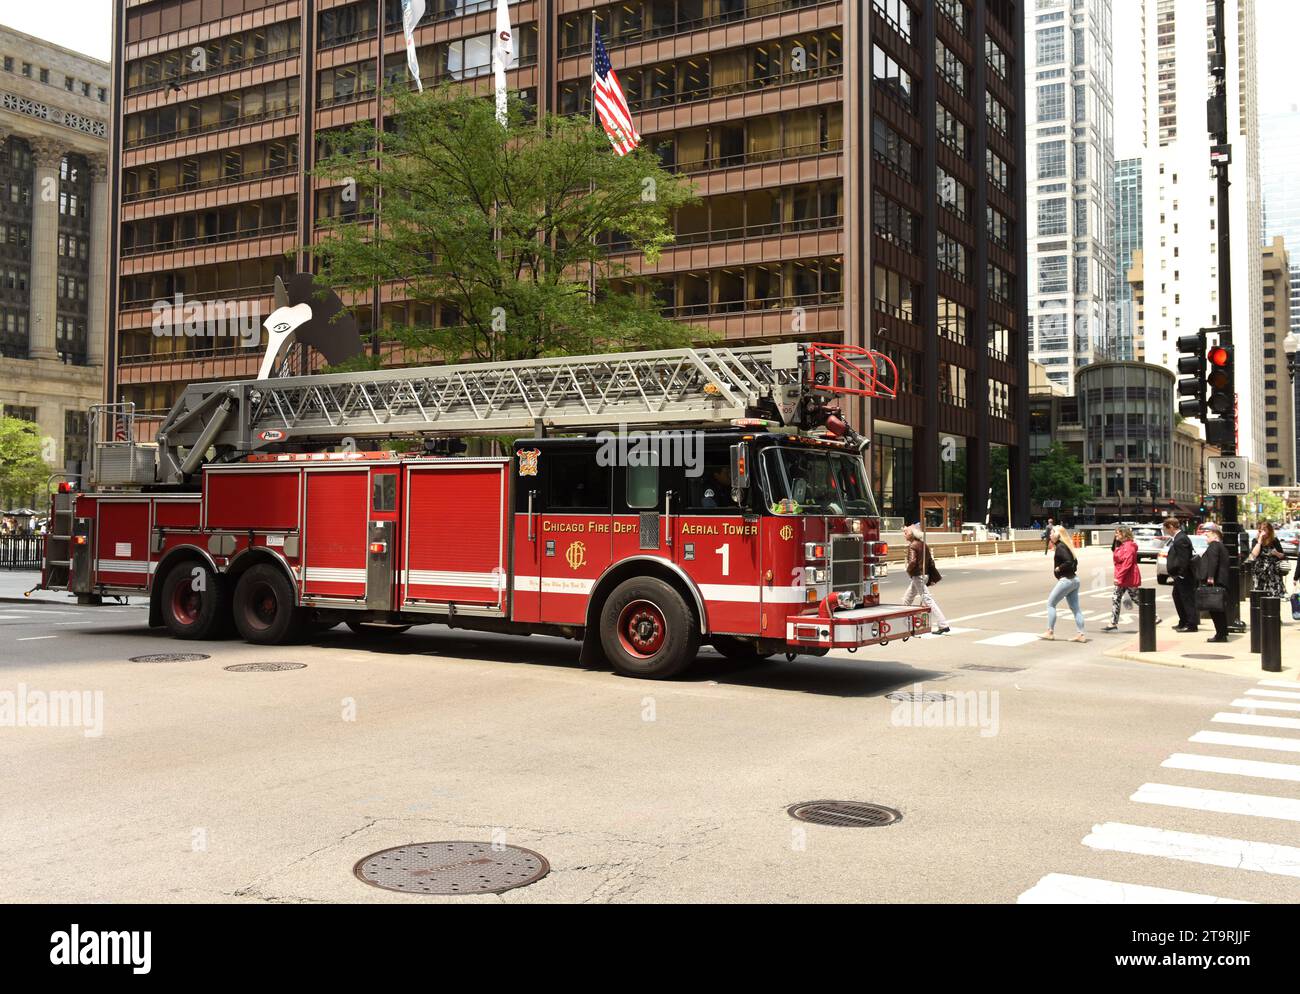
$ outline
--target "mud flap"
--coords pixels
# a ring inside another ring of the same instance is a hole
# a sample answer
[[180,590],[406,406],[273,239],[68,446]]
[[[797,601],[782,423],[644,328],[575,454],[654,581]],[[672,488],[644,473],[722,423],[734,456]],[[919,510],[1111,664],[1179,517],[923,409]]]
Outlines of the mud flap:
[[596,626],[587,626],[584,631],[579,659],[580,665],[587,669],[605,669],[610,665],[604,653]]

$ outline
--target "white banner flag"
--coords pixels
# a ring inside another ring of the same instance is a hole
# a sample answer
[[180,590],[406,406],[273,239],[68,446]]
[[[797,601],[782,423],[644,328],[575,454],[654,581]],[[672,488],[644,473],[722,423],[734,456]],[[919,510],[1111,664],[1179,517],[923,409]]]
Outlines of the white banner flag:
[[407,53],[407,62],[409,71],[417,83],[417,89],[422,93],[422,85],[414,37],[414,33],[416,26],[425,13],[426,5],[426,0],[402,0],[403,29]]
[[496,15],[496,31],[493,52],[493,65],[495,80],[497,120],[504,128],[507,124],[507,93],[505,73],[514,59],[513,35],[509,18],[507,0],[498,0]]

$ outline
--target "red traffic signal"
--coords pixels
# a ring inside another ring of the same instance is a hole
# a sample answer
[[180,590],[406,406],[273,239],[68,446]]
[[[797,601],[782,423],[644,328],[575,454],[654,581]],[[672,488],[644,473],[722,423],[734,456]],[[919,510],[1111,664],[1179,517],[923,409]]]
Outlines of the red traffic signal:
[[1233,351],[1230,345],[1219,344],[1207,349],[1207,383],[1210,389],[1207,407],[1209,411],[1221,417],[1228,418],[1232,416],[1234,411],[1233,382],[1233,371],[1232,367]]

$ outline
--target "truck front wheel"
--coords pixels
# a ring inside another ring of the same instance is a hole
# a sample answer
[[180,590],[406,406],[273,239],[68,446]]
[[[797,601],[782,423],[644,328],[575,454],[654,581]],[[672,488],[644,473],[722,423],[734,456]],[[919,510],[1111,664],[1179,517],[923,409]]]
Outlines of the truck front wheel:
[[274,566],[263,563],[251,567],[240,577],[235,589],[233,610],[236,626],[240,634],[246,641],[257,644],[279,644],[293,640],[302,632],[305,619],[303,610],[296,605],[296,597],[292,586],[281,570]]
[[610,594],[601,611],[600,628],[602,647],[613,668],[623,675],[663,680],[678,675],[694,660],[699,646],[698,626],[692,612],[680,594],[665,581],[649,577],[627,579]]
[[191,640],[206,640],[220,637],[228,631],[229,603],[226,581],[197,560],[179,564],[168,572],[163,582],[160,596],[163,622],[168,630],[174,637]]

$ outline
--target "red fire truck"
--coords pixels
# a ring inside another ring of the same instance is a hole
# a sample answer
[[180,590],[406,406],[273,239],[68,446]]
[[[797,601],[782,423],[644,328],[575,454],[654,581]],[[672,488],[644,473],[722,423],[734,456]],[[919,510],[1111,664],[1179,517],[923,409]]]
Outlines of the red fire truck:
[[[880,603],[878,581],[886,569],[879,519],[862,457],[867,443],[848,426],[835,403],[840,396],[890,396],[897,375],[886,356],[851,346],[803,344],[737,349],[695,349],[192,384],[145,444],[143,426],[127,404],[94,409],[88,489],[55,494],[42,583],[93,603],[105,594],[149,597],[149,622],[185,639],[214,639],[232,628],[251,643],[277,644],[344,621],[357,632],[397,632],[425,622],[499,633],[552,635],[581,640],[583,661],[640,677],[666,678],[684,671],[705,641],[729,657],[816,654],[903,639],[929,631],[925,608]],[[502,458],[449,454],[462,436],[510,436],[528,432]],[[361,451],[379,439],[403,439],[417,451]]]

